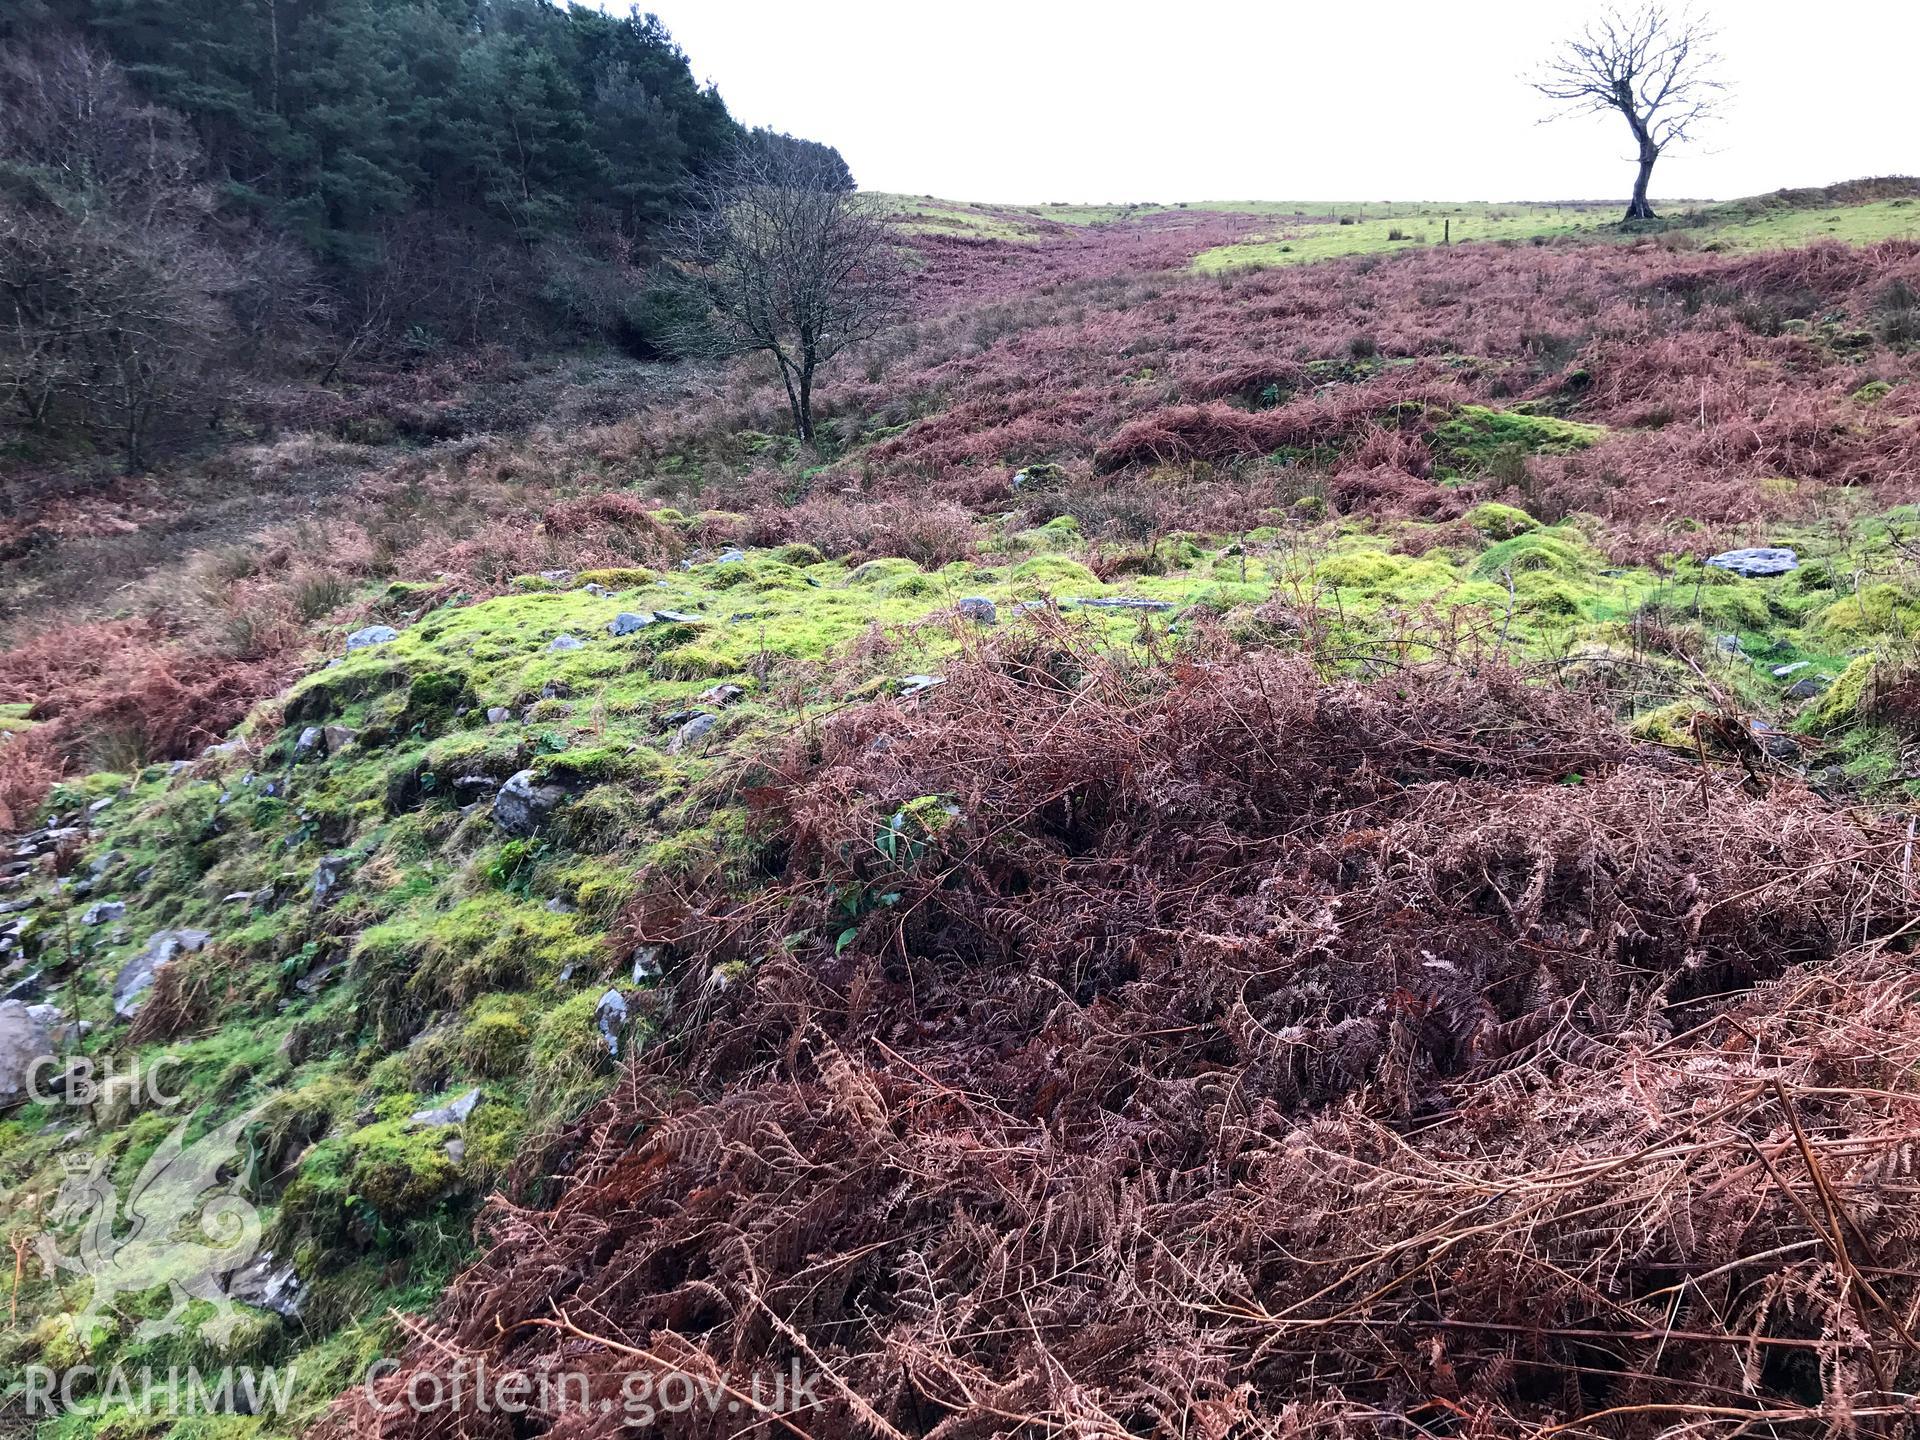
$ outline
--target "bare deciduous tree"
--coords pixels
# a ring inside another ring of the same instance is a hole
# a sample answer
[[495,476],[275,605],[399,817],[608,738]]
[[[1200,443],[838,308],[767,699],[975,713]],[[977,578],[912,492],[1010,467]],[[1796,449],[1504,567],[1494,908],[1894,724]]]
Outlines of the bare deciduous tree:
[[803,150],[763,146],[744,148],[701,185],[696,207],[677,229],[674,268],[706,312],[699,323],[686,326],[681,337],[688,348],[718,355],[763,352],[773,357],[785,386],[796,433],[808,446],[814,441],[813,392],[819,370],[849,346],[872,337],[897,315],[904,281],[893,234],[872,200],[846,189],[846,172]]
[[1722,58],[1712,48],[1715,35],[1704,16],[1670,12],[1655,0],[1627,12],[1610,9],[1565,44],[1533,84],[1540,93],[1564,105],[1566,115],[1618,111],[1628,123],[1637,148],[1638,172],[1626,220],[1656,218],[1647,196],[1654,163],[1670,144],[1690,139],[1696,126],[1715,113],[1728,88],[1712,74]]
[[76,41],[53,41],[31,50],[0,49],[0,404],[25,428],[51,433],[74,430],[119,444],[131,468],[143,464],[149,430],[158,418],[205,402],[207,372],[230,339],[233,326],[223,298],[236,282],[235,265],[203,237],[214,208],[211,194],[195,181],[200,157],[181,117],[138,101],[119,69]]

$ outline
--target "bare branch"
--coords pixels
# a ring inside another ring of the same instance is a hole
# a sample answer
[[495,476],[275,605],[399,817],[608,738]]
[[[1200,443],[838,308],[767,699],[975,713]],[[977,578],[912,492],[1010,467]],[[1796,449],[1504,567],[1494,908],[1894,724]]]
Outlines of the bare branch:
[[1706,16],[1671,12],[1657,0],[1630,11],[1608,10],[1567,41],[1530,84],[1562,107],[1558,115],[1617,111],[1626,121],[1634,138],[1639,169],[1627,220],[1654,218],[1646,193],[1654,163],[1669,145],[1691,139],[1696,128],[1717,113],[1729,87],[1715,75],[1722,58],[1713,48],[1716,35]]
[[844,170],[801,148],[746,146],[701,186],[693,209],[677,229],[674,266],[684,286],[700,300],[701,320],[681,333],[684,347],[718,355],[766,352],[780,369],[799,439],[811,445],[814,434],[812,394],[818,371],[849,346],[873,337],[898,314],[904,277],[892,231],[872,201],[847,189]]

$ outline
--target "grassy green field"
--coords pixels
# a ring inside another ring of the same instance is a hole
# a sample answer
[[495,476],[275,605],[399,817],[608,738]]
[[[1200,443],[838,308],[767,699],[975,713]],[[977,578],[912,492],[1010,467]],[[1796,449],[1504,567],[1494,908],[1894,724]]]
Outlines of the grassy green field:
[[1450,242],[1494,241],[1601,232],[1612,226],[1621,207],[1613,202],[1572,202],[1551,204],[1413,203],[1374,206],[1296,207],[1298,223],[1253,240],[1210,250],[1197,257],[1194,268],[1208,274],[1231,269],[1305,263],[1354,254],[1388,251]]
[[1438,204],[1381,208],[1403,212],[1405,219],[1382,213],[1357,217],[1350,223],[1306,223],[1251,240],[1206,251],[1196,258],[1193,267],[1203,273],[1304,263],[1355,254],[1387,252],[1437,243],[1448,237],[1442,226],[1450,218],[1452,242],[1534,240],[1581,234],[1596,240],[1629,240],[1652,234],[1687,240],[1709,251],[1782,249],[1831,240],[1862,246],[1891,238],[1920,238],[1920,200],[1910,196],[1857,203],[1803,206],[1760,199],[1705,205],[1669,202],[1666,222],[1656,228],[1622,229],[1616,222],[1617,202],[1539,205],[1461,206]]
[[954,234],[1016,242],[1040,242],[1062,226],[1085,227],[1168,213],[1203,212],[1271,217],[1275,227],[1241,242],[1204,251],[1193,264],[1202,273],[1305,263],[1363,253],[1383,253],[1433,244],[1548,239],[1581,234],[1597,240],[1626,239],[1650,233],[1689,238],[1703,249],[1716,251],[1788,248],[1829,240],[1858,245],[1894,238],[1920,238],[1920,195],[1901,195],[1843,203],[1817,203],[1825,193],[1809,190],[1719,203],[1678,200],[1661,202],[1666,219],[1656,228],[1624,231],[1617,224],[1623,202],[1615,200],[1543,202],[1389,202],[1200,201],[1177,204],[1003,206],[952,201],[926,196],[881,195],[888,212],[909,231],[922,234]]

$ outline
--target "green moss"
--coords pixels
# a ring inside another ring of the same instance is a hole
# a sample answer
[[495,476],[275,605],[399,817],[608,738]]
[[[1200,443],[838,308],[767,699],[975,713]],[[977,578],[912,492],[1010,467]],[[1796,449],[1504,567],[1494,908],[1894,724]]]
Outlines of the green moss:
[[562,810],[556,820],[556,834],[562,842],[576,849],[592,853],[605,853],[631,847],[643,838],[647,830],[648,808],[628,785],[603,784],[592,788]]
[[1692,751],[1696,745],[1692,725],[1696,717],[1711,712],[1696,700],[1683,699],[1638,716],[1629,724],[1629,731],[1635,738],[1667,746]]
[[945,593],[947,587],[938,577],[922,573],[900,575],[879,585],[880,593],[891,598],[927,598],[936,597]]
[[1567,454],[1595,445],[1605,434],[1603,428],[1548,416],[1497,410],[1468,404],[1434,430],[1430,444],[1437,460],[1448,470],[1470,474],[1488,470],[1502,455]]
[[1908,636],[1920,631],[1920,602],[1902,587],[1885,581],[1864,588],[1854,595],[1835,601],[1816,616],[1813,627],[1831,642],[1883,636]]
[[602,782],[622,782],[630,785],[659,778],[667,766],[659,753],[630,742],[581,747],[542,757],[534,767],[541,780],[571,786]]
[[795,542],[781,546],[773,552],[773,558],[784,565],[803,568],[809,566],[824,563],[825,557],[821,551],[813,545],[802,542]]
[[576,577],[583,586],[590,583],[612,590],[634,589],[653,584],[658,578],[656,572],[643,567],[614,567],[583,570]]
[[407,663],[387,653],[389,645],[356,652],[334,667],[319,671],[293,686],[285,699],[283,712],[289,725],[320,724],[345,713],[352,704],[408,686],[413,674]]
[[575,916],[555,913],[513,894],[495,892],[466,900],[442,914],[406,915],[363,931],[353,953],[355,972],[368,992],[375,1019],[389,1049],[407,1037],[427,1014],[451,1004],[458,1005],[486,992],[526,987],[569,967],[591,967],[605,959],[603,938],[582,931]]
[[861,564],[848,574],[847,583],[860,586],[878,586],[910,576],[917,576],[922,573],[919,566],[912,561],[901,557],[881,557]]
[[455,1048],[459,1059],[475,1075],[504,1080],[518,1073],[533,1037],[530,1003],[524,995],[490,994],[479,998],[470,1006]]
[[417,1217],[448,1197],[460,1182],[459,1168],[447,1152],[447,1142],[458,1133],[451,1127],[421,1127],[404,1118],[379,1122],[357,1130],[346,1138],[347,1182],[351,1195],[369,1205],[383,1220],[393,1223]]
[[1327,557],[1319,562],[1315,577],[1328,586],[1363,590],[1376,590],[1393,588],[1413,566],[1414,562],[1404,557],[1371,550],[1365,550]]
[[1588,594],[1565,580],[1549,573],[1536,571],[1520,575],[1515,582],[1515,597],[1520,609],[1525,613],[1537,616],[1569,617],[1581,614]]
[[1797,718],[1796,726],[1812,733],[1827,733],[1855,723],[1862,718],[1872,692],[1876,666],[1876,656],[1869,654],[1854,658],[1827,690],[1810,702]]
[[1595,567],[1595,560],[1574,535],[1547,529],[1535,529],[1488,547],[1473,564],[1472,574],[1479,579],[1496,580],[1509,573],[1516,578],[1527,573],[1545,572],[1575,581],[1589,576]]
[[1526,532],[1539,528],[1539,522],[1522,510],[1499,503],[1488,502],[1475,507],[1464,518],[1472,528],[1491,541],[1504,541]]
[[1872,380],[1853,391],[1850,398],[1855,401],[1864,404],[1873,404],[1884,398],[1894,388],[1892,384],[1884,380]]
[[1701,619],[1718,630],[1743,630],[1757,632],[1765,631],[1772,620],[1767,595],[1759,582],[1742,581],[1732,585],[1706,587],[1698,593],[1698,609]]
[[1012,576],[1023,586],[1050,590],[1066,588],[1100,588],[1101,581],[1084,565],[1060,555],[1042,554],[1023,561],[1013,569]]
[[708,646],[688,644],[663,652],[653,659],[650,669],[655,678],[671,680],[692,680],[718,678],[739,672],[744,667],[726,655]]
[[547,1122],[570,1117],[598,1098],[610,1082],[614,1064],[603,1040],[596,1017],[601,990],[595,988],[582,991],[546,1011],[538,1020],[528,1056],[530,1112]]

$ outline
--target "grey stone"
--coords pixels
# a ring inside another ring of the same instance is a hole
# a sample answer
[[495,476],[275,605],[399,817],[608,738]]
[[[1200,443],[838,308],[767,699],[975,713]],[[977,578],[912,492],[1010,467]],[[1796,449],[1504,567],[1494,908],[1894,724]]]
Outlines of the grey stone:
[[337,899],[345,884],[347,872],[356,859],[352,854],[339,853],[325,856],[316,864],[312,886],[312,901],[314,910],[323,909]]
[[337,755],[356,738],[356,732],[350,728],[343,725],[326,725],[321,732],[328,756]]
[[637,946],[633,953],[631,975],[635,983],[660,978],[663,972],[661,962],[664,951],[662,946],[649,944]]
[[584,592],[596,598],[609,598],[613,592],[606,587],[596,582],[591,582],[583,587]]
[[622,637],[636,632],[654,623],[656,617],[650,612],[620,612],[606,627],[608,634],[617,637]]
[[444,1151],[451,1162],[458,1164],[463,1162],[466,1148],[464,1140],[455,1138],[447,1141],[444,1147]]
[[91,926],[118,921],[125,917],[127,907],[124,902],[95,902],[83,911],[81,918],[83,924]]
[[27,1098],[35,1063],[55,1054],[51,1031],[59,1016],[56,1010],[50,1019],[46,1012],[53,1007],[33,1005],[16,999],[0,1002],[0,1108]]
[[997,623],[997,612],[993,601],[987,597],[971,596],[960,599],[955,606],[956,612],[961,616],[984,626],[990,626]]
[[120,1018],[130,1019],[139,1013],[145,995],[162,971],[182,955],[203,950],[211,937],[207,931],[182,928],[157,931],[149,939],[143,950],[125,963],[116,974],[112,989],[113,1012]]
[[222,900],[222,904],[229,904],[250,905],[254,898],[254,892],[248,891],[238,891],[227,894]]
[[554,569],[539,572],[539,578],[551,584],[566,585],[571,583],[574,578],[575,572],[567,569]]
[[1798,661],[1775,667],[1770,672],[1775,679],[1786,679],[1801,670],[1811,668],[1811,661]]
[[465,1122],[481,1100],[481,1091],[477,1088],[472,1088],[446,1106],[414,1111],[410,1119],[415,1123],[435,1128],[442,1128]]
[[349,635],[346,642],[347,650],[351,652],[360,649],[389,643],[399,638],[399,632],[390,626],[380,625],[372,625],[356,631]]
[[87,813],[89,817],[97,816],[113,804],[113,796],[98,798],[87,807]]
[[1782,692],[1782,698],[1789,701],[1802,701],[1814,699],[1830,687],[1832,682],[1827,676],[1813,675],[1797,680]]
[[610,1054],[616,1058],[620,1055],[621,1035],[628,1023],[629,1009],[625,999],[616,989],[608,989],[597,1004],[595,1015],[596,1023]]
[[1785,547],[1750,547],[1723,552],[1708,559],[1703,563],[1748,578],[1761,578],[1785,574],[1797,569],[1799,564],[1796,552]]
[[277,1263],[271,1250],[261,1252],[252,1262],[234,1272],[228,1283],[227,1292],[231,1299],[278,1315],[288,1321],[299,1320],[304,1302],[304,1289],[291,1260]]
[[673,610],[661,609],[656,609],[653,613],[656,620],[663,622],[686,624],[700,624],[705,623],[702,616]]
[[728,683],[720,683],[701,693],[698,698],[704,702],[720,706],[725,706],[736,702],[746,694],[744,688],[736,684]]
[[1786,761],[1798,761],[1801,750],[1792,738],[1765,720],[1755,719],[1749,722],[1750,733],[1766,754],[1776,759]]
[[310,996],[320,992],[326,986],[338,969],[338,961],[329,961],[315,967],[295,981],[295,987],[301,994]]
[[323,730],[317,726],[309,726],[303,729],[295,743],[294,752],[296,758],[305,758],[318,752],[323,742]]
[[510,708],[499,706],[488,707],[486,714],[487,721],[491,724],[498,724],[510,722],[514,717]]
[[540,829],[553,812],[567,797],[567,791],[556,785],[536,785],[534,770],[526,769],[511,776],[495,795],[491,812],[494,823],[507,833],[518,836],[530,836]]
[[1741,652],[1743,647],[1737,634],[1722,634],[1714,636],[1714,644],[1716,649],[1723,653],[1730,654],[1736,654]]
[[917,674],[907,676],[902,679],[898,693],[899,697],[904,699],[913,698],[946,683],[946,677],[937,675]]
[[563,633],[550,642],[545,648],[548,652],[565,652],[578,650],[584,647],[584,642],[572,635]]
[[718,724],[718,717],[708,714],[697,714],[680,726],[669,742],[667,748],[669,753],[677,755],[690,746],[698,743]]
[[1011,480],[1011,488],[1016,491],[1022,491],[1052,488],[1060,484],[1064,477],[1065,471],[1057,464],[1038,464],[1022,468],[1015,472]]
[[721,564],[738,563],[744,562],[747,558],[745,552],[737,548],[730,547],[722,552],[716,559],[715,563]]
[[1136,597],[1093,597],[1079,599],[1072,602],[1084,608],[1134,610],[1150,612],[1162,612],[1174,609],[1174,602]]

